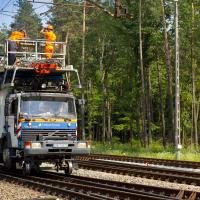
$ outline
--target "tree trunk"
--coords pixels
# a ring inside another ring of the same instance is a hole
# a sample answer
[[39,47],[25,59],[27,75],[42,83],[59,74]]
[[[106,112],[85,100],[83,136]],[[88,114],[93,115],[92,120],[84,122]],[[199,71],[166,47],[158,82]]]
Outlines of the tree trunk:
[[105,70],[103,64],[104,55],[105,47],[105,40],[103,37],[101,51],[100,64],[101,78],[103,98],[102,105],[102,141],[105,142],[106,138],[106,95],[107,91],[106,93],[105,78]]
[[130,142],[132,146],[133,140],[133,119],[131,115],[130,120]]
[[67,58],[67,65],[70,65],[70,58],[69,45],[69,31],[67,31],[65,40],[66,44],[66,48]]
[[169,45],[167,32],[167,28],[165,16],[165,7],[164,9],[165,0],[161,0],[162,10],[162,14],[164,34],[164,40],[165,56],[166,62],[167,80],[167,100],[166,98],[167,106],[167,126],[166,128],[169,135],[170,140],[174,142],[175,145],[175,142],[173,138],[175,138],[174,135],[174,113],[173,102],[172,85],[172,71],[171,62]]
[[104,84],[104,82],[102,87],[103,89],[103,95],[102,110],[102,141],[105,142],[106,140],[106,108],[105,103],[106,105],[105,97],[105,93],[106,93]]
[[183,123],[182,130],[182,142],[181,142],[184,147],[185,144],[185,130],[184,125]]
[[195,97],[196,89],[195,83],[196,75],[196,65],[194,55],[193,42],[194,44],[193,39],[193,34],[194,18],[194,5],[192,1],[192,26],[191,31],[192,29],[191,40],[191,57],[192,79],[192,108],[193,118],[192,123],[193,129],[192,127],[194,138],[194,144],[196,149],[198,146],[198,137],[197,122],[197,118],[196,101],[196,95]]
[[150,66],[148,66],[148,67],[147,71],[148,69],[147,75],[148,73],[148,90],[147,105],[147,110],[148,126],[148,144],[151,144],[152,142],[151,123],[152,125],[152,95],[151,80],[151,75]]
[[162,130],[163,146],[165,149],[166,145],[166,140],[165,125],[165,119],[164,115],[163,102],[163,95],[162,88],[161,73],[160,71],[161,67],[160,69],[159,59],[157,59],[157,75],[159,88],[160,104],[160,109],[162,124]]
[[196,112],[197,110],[196,114],[197,112],[197,122],[199,118],[200,102],[200,97],[198,97],[197,106]]
[[143,129],[142,134],[142,138],[144,146],[145,147],[147,147],[148,141],[147,135],[146,120],[146,109],[145,86],[144,75],[143,58],[143,49],[142,45],[143,47],[142,36],[142,24],[141,7],[141,0],[139,2],[139,39],[140,43],[139,47],[140,55],[140,68],[141,74],[142,90],[142,100],[141,98],[142,102],[142,125]]
[[108,128],[107,133],[107,139],[110,143],[112,139],[112,135],[111,120],[111,104],[109,100],[107,102],[107,116],[108,114],[107,119]]
[[[90,140],[92,140],[94,134],[93,129],[91,122],[92,121],[91,117],[91,113],[92,112],[88,111],[88,123],[87,121],[88,125],[89,139]],[[86,96],[88,103],[89,104],[90,104],[91,98],[90,96],[92,96],[92,83],[91,78],[88,82],[87,93],[86,91],[87,97]]]

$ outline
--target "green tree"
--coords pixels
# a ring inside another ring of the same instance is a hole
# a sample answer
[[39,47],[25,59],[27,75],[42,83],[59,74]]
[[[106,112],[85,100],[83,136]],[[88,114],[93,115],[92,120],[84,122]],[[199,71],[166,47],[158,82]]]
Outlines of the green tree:
[[8,36],[9,29],[8,28],[4,23],[0,28],[0,43],[4,43],[4,41]]
[[22,28],[26,29],[27,33],[30,38],[35,38],[35,39],[39,37],[39,31],[40,31],[42,26],[41,21],[41,20],[37,15],[34,10],[32,4],[26,0],[21,0],[21,3],[19,4],[19,8],[16,15],[14,17],[14,22],[11,24],[11,28],[15,29],[13,30],[18,30]]
[[[139,65],[139,28],[138,24],[139,14],[139,1],[124,0],[122,2],[134,16],[132,19],[111,17],[99,8],[92,7],[87,7],[86,12],[85,81],[84,85],[86,94],[86,111],[88,118],[87,128],[90,134],[90,138],[97,140],[110,141],[112,135],[117,136],[124,142],[131,141],[135,139],[140,140],[144,144],[142,125],[142,118],[147,128],[148,145],[153,141],[158,140],[162,141],[163,145],[172,144],[174,131],[173,132],[174,86],[174,27],[173,23],[174,15],[174,7],[173,2],[169,0],[161,1],[152,1],[150,0],[142,1],[141,12],[142,27],[141,32],[144,73],[144,95],[142,94],[141,73]],[[188,0],[179,4],[180,16],[180,71],[181,93],[181,131],[184,144],[188,144],[193,143],[196,133],[194,135],[194,112],[193,105],[195,104],[196,119],[198,124],[199,120],[200,100],[199,68],[197,67],[200,63],[200,49],[199,8],[195,8],[192,21],[192,16],[191,3],[196,3],[197,1]],[[54,3],[59,3],[51,7],[50,21],[54,24],[59,39],[68,42],[68,47],[67,51],[68,63],[75,65],[75,67],[81,69],[82,29],[82,4],[77,0],[54,0]],[[99,3],[109,11],[114,12],[114,5],[108,1],[93,0],[97,3]],[[143,99],[143,95],[146,99],[145,104],[146,111],[143,117],[141,103]],[[195,93],[195,98],[191,99],[193,95],[192,86],[195,83],[196,88]],[[61,3],[67,3],[74,4],[77,6],[67,6]],[[167,42],[168,50],[163,46]],[[191,68],[191,60],[194,64]],[[200,127],[197,126],[197,134]],[[167,51],[170,55],[166,56]],[[169,63],[171,67],[169,72]],[[166,41],[166,33],[168,37]]]

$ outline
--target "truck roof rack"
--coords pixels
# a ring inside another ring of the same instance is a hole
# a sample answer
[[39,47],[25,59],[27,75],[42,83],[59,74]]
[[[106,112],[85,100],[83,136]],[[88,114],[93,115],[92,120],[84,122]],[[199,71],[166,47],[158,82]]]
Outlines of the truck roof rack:
[[[17,50],[12,50],[12,52],[9,48],[8,49],[10,40],[6,40],[5,50],[6,54],[6,67],[9,66],[8,63],[8,55],[11,54],[15,54],[17,59],[17,62],[20,62],[20,65],[26,65],[26,63],[32,62],[36,60],[41,60],[39,61],[46,60],[45,55],[48,53],[44,53],[44,49],[46,42],[46,40],[34,40],[24,39],[22,40],[12,40],[12,42],[17,42],[15,43],[19,45],[18,46]],[[63,42],[52,42],[50,43],[54,45],[54,48],[53,59],[56,60],[62,64],[62,66],[65,66],[65,62],[66,50],[67,43]]]
[[[8,39],[6,42],[6,60],[4,57],[4,67],[2,71],[0,71],[0,78],[1,88],[8,87],[12,87],[17,90],[18,88],[22,89],[27,87],[28,90],[36,90],[36,87],[31,87],[31,80],[34,84],[36,80],[40,80],[38,84],[43,84],[48,82],[49,86],[54,82],[54,83],[59,80],[62,83],[60,87],[51,87],[51,90],[62,90],[69,91],[73,88],[82,88],[80,81],[79,75],[77,69],[73,69],[73,65],[65,65],[65,55],[66,43],[60,42],[53,42],[57,48],[59,47],[60,52],[56,51],[52,59],[48,59],[41,57],[46,53],[40,53],[39,50],[40,47],[45,45],[45,41],[37,40],[36,41],[30,40],[15,40],[15,42],[20,42],[20,49],[17,51],[8,51]],[[12,65],[8,65],[8,53],[15,53],[17,58],[15,63]],[[53,82],[52,79],[56,79]],[[42,88],[43,90],[46,88]],[[23,51],[20,50],[23,49]]]

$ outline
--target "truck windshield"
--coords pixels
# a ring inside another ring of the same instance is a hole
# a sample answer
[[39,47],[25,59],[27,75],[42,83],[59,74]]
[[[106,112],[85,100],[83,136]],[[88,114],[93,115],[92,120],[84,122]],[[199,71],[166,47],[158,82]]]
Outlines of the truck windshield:
[[66,99],[50,101],[51,100],[36,100],[24,99],[21,101],[20,114],[24,116],[30,116],[53,117],[57,117],[70,118],[75,117],[75,108],[74,99],[70,98],[64,98]]

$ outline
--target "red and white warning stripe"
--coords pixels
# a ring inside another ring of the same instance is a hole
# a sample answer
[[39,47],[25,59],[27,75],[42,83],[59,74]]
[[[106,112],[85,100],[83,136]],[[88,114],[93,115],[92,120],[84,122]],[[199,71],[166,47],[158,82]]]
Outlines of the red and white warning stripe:
[[17,138],[19,139],[21,137],[21,133],[22,123],[20,122],[18,123],[17,132]]

